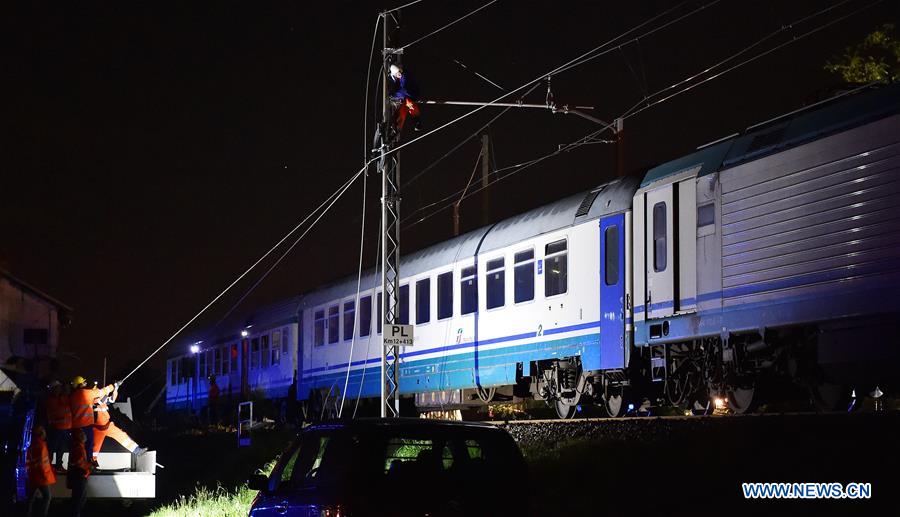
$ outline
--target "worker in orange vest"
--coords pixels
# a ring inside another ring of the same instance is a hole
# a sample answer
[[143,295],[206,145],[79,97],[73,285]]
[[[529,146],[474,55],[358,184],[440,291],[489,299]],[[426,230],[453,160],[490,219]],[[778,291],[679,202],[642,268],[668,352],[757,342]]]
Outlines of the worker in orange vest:
[[39,514],[44,517],[48,515],[51,498],[49,486],[56,482],[56,477],[51,464],[46,439],[46,430],[38,424],[33,430],[31,443],[26,453],[26,466],[28,494],[28,516],[33,515],[33,508],[37,493],[41,494],[43,505]]
[[72,427],[72,417],[68,389],[58,381],[53,381],[50,385],[51,392],[45,403],[46,415],[48,426],[48,438],[49,452],[56,455],[55,463],[58,470],[63,470],[62,456],[70,438],[70,431]]
[[71,489],[72,517],[79,517],[86,499],[86,490],[89,477],[91,473],[92,466],[88,459],[87,450],[85,446],[86,440],[86,435],[82,429],[78,428],[72,431],[72,437],[69,454],[67,480],[67,487]]
[[96,397],[93,389],[88,387],[85,379],[81,376],[76,376],[72,382],[72,386],[73,390],[70,396],[70,404],[72,419],[71,429],[80,429],[85,437],[85,444],[88,450],[93,450],[93,430],[94,418],[93,409],[94,401]]
[[106,437],[112,438],[133,454],[140,455],[147,450],[138,445],[131,437],[112,422],[110,417],[108,404],[115,402],[118,395],[118,387],[121,383],[117,382],[96,392],[99,396],[95,408],[95,422],[93,428],[92,464],[99,468],[98,456],[103,443]]

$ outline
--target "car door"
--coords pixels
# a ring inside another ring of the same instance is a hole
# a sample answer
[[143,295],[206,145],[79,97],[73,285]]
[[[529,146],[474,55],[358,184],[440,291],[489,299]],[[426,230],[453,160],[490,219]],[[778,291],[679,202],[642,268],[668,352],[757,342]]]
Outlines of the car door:
[[600,339],[600,370],[624,368],[625,349],[625,218],[623,213],[600,219],[600,306],[601,310]]

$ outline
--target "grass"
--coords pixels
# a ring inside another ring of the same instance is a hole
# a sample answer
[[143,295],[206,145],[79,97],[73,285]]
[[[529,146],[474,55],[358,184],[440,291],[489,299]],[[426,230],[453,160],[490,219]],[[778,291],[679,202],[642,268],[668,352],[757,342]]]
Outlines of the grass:
[[[198,485],[190,496],[181,496],[173,503],[160,507],[151,513],[149,517],[179,517],[198,516],[243,517],[247,515],[251,504],[257,492],[248,488],[245,482],[233,490],[229,490],[217,483],[216,488],[212,489]],[[272,460],[260,470],[268,476],[274,467],[276,460]]]

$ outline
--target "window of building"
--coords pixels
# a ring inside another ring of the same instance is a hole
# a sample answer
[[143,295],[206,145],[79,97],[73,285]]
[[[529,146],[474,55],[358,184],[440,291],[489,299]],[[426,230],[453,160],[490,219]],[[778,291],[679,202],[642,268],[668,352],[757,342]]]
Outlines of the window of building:
[[343,337],[345,341],[350,340],[353,338],[355,320],[355,300],[351,300],[343,303]]
[[478,304],[477,269],[476,265],[461,269],[460,291],[461,305],[461,314],[463,315],[472,313],[477,311]]
[[400,286],[399,301],[399,312],[397,316],[397,320],[399,324],[409,324],[409,303],[410,299],[409,292],[409,284]]
[[259,367],[259,357],[260,343],[258,338],[254,338],[251,340],[250,361],[249,369],[254,370]]
[[452,317],[453,313],[453,271],[438,275],[437,280],[437,319],[440,320]]
[[534,300],[534,294],[535,275],[534,264],[534,249],[527,250],[515,253],[514,258],[515,263],[514,276],[514,302],[519,303]]
[[328,329],[328,343],[331,344],[337,343],[340,339],[340,327],[339,306],[337,305],[329,307],[328,312],[327,331]]
[[416,282],[416,324],[422,324],[430,321],[430,277]]
[[260,337],[261,345],[261,368],[268,368],[270,364],[270,346],[269,335],[265,334]]
[[660,272],[666,270],[667,252],[667,247],[666,236],[667,232],[666,223],[666,206],[664,202],[659,202],[653,206],[653,259],[655,272]]
[[372,300],[371,296],[367,296],[360,299],[359,321],[360,329],[360,337],[369,336],[371,331],[372,305]]
[[610,286],[618,284],[619,280],[619,234],[617,225],[611,225],[605,231],[605,267],[604,278],[605,284]]
[[313,340],[314,346],[320,346],[324,345],[325,339],[325,327],[326,323],[324,310],[317,310],[314,314],[314,338]]
[[501,307],[505,304],[505,281],[504,258],[501,257],[497,259],[487,261],[486,268],[486,309]]
[[236,372],[238,368],[238,356],[239,358],[238,345],[236,344],[231,344],[230,361],[230,368],[232,372]]
[[545,257],[544,261],[545,277],[545,296],[553,296],[567,292],[567,241],[563,239],[546,244],[545,250]]

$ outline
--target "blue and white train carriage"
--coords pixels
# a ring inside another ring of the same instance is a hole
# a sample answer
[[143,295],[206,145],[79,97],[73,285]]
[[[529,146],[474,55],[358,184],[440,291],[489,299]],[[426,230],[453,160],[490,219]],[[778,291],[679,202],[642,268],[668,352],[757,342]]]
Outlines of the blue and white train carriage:
[[[593,400],[613,416],[621,415],[628,398],[707,408],[711,397],[722,398],[737,412],[750,410],[758,401],[762,382],[781,376],[807,388],[820,408],[837,409],[851,393],[896,387],[900,325],[900,133],[900,84],[849,95],[768,121],[650,170],[643,178],[617,180],[408,255],[401,262],[400,322],[415,324],[416,346],[401,351],[400,391],[423,408],[480,404],[515,396],[545,399],[561,417],[571,417],[580,402]],[[263,389],[269,396],[283,397],[296,368],[299,399],[338,400],[348,378],[347,398],[380,396],[381,292],[373,270],[363,275],[358,305],[356,276],[318,289],[229,326],[225,335],[210,339],[196,364],[183,356],[170,359],[168,401],[171,408],[205,396],[204,374],[195,393],[190,372],[217,373],[227,379],[222,391]],[[275,340],[281,340],[280,357],[273,356]]]
[[[560,403],[563,415],[572,412],[584,388],[586,378],[575,373],[575,364],[583,371],[622,371],[627,363],[626,304],[629,289],[630,205],[638,181],[624,178],[405,256],[401,262],[400,323],[415,323],[416,345],[401,352],[400,389],[402,394],[418,394],[419,405],[459,405],[474,393],[487,402],[501,389],[500,395],[512,396],[512,388],[526,378],[536,378],[531,393]],[[349,360],[350,374],[348,396],[377,397],[380,392],[381,321],[372,315],[380,314],[381,292],[373,271],[364,275],[358,310],[355,306],[356,278],[349,279],[302,297],[301,397],[317,390],[333,395],[343,390]],[[356,340],[350,359],[350,344],[355,332]]]
[[168,357],[167,366],[166,406],[168,410],[191,409],[198,410],[207,406],[210,380],[214,376],[222,400],[244,400],[252,395],[264,398],[283,398],[287,396],[297,368],[299,296],[263,308],[250,314],[231,318],[214,328],[196,333],[192,339],[185,340],[180,350]]

